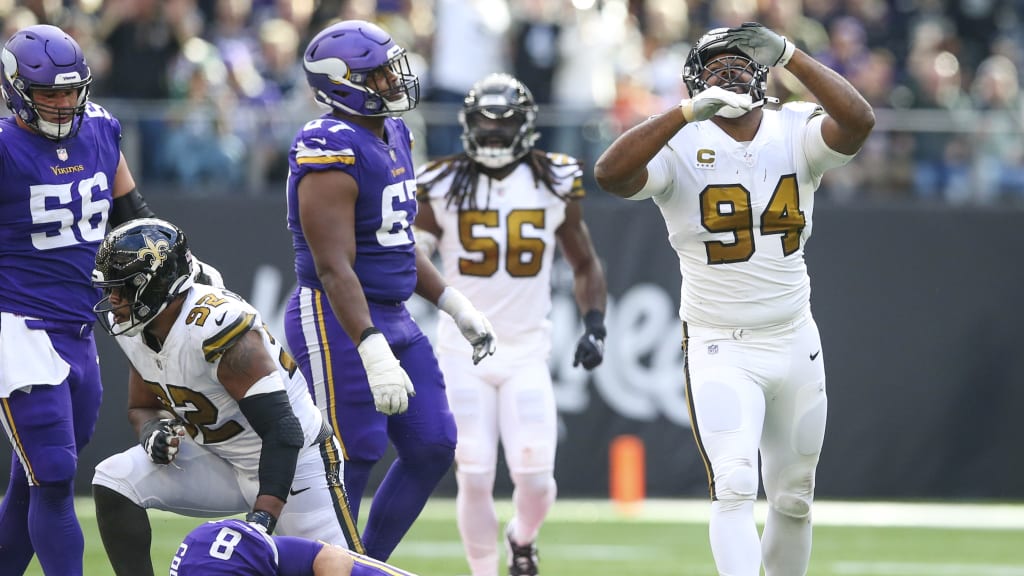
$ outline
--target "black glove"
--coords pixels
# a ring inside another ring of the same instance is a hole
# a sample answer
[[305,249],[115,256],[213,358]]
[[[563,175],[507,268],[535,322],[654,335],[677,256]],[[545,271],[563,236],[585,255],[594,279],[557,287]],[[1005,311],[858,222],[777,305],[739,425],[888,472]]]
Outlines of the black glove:
[[602,364],[604,348],[604,340],[606,336],[606,329],[604,325],[604,313],[597,310],[588,311],[584,318],[585,331],[578,342],[574,358],[573,367],[582,364],[585,369],[591,370]]
[[255,510],[246,514],[245,521],[252,524],[265,531],[268,535],[272,534],[274,529],[276,526],[277,519],[270,513],[262,510]]
[[168,419],[154,418],[144,424],[140,436],[140,443],[153,462],[159,464],[170,464],[174,459],[178,451],[181,439],[185,434],[185,429],[180,420],[174,419]]

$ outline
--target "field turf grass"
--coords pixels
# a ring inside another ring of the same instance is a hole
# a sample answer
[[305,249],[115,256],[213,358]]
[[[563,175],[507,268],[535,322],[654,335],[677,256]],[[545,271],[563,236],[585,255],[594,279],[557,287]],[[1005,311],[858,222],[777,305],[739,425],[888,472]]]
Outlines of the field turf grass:
[[[816,506],[816,523],[810,575],[818,576],[1024,576],[1024,504],[963,504],[820,502]],[[557,502],[539,540],[542,576],[711,576],[715,574],[706,529],[707,503],[699,500],[650,500],[628,512],[604,500],[562,500]],[[397,566],[424,576],[458,576],[468,574],[455,522],[453,499],[433,499],[390,561]],[[155,574],[167,574],[169,561],[182,537],[202,520],[151,511]],[[85,575],[104,576],[112,573],[98,536],[91,499],[83,498],[76,503],[86,539]],[[512,514],[509,501],[501,501],[497,511],[504,522]],[[34,560],[27,575],[42,576],[38,563]],[[764,503],[758,502],[758,516],[763,519]]]

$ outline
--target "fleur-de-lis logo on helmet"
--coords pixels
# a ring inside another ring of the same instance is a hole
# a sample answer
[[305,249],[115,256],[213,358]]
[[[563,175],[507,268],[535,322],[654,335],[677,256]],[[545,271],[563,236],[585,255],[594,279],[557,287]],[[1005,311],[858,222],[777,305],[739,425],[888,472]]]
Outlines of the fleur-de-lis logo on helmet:
[[150,259],[150,269],[154,271],[166,260],[170,247],[168,240],[162,239],[154,240],[147,236],[144,239],[147,246],[137,251],[137,256],[139,260]]

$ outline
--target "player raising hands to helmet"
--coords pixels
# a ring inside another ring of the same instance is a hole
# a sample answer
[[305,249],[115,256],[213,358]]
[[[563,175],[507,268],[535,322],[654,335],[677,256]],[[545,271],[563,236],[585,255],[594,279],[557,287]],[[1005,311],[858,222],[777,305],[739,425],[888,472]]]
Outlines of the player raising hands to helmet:
[[341,448],[310,397],[304,379],[291,357],[267,331],[256,309],[228,290],[196,282],[193,260],[184,233],[172,223],[156,219],[137,219],[113,229],[106,237],[96,255],[93,282],[105,295],[94,309],[101,324],[116,340],[130,361],[128,418],[139,435],[139,444],[98,464],[93,480],[97,524],[115,575],[153,575],[150,551],[150,527],[146,509],[155,508],[190,516],[215,517],[248,512],[247,520],[265,527],[266,532],[313,538],[363,551],[341,482]]
[[[652,198],[662,212],[682,273],[680,314],[687,381],[686,391],[697,445],[708,468],[712,502],[710,526],[711,549],[720,575],[758,576],[762,562],[767,576],[799,576],[807,573],[811,546],[811,512],[816,468],[824,436],[826,416],[825,373],[818,330],[810,311],[810,284],[802,251],[811,231],[814,195],[824,171],[847,163],[862,145],[875,124],[871,107],[847,81],[774,32],[754,22],[732,29],[719,28],[706,33],[691,49],[683,73],[690,95],[681,104],[626,131],[605,151],[596,164],[595,177],[606,191],[633,200]],[[764,109],[767,74],[772,66],[783,66],[808,88],[821,105],[803,102],[787,103],[777,110]],[[759,484],[758,458],[769,510],[763,533],[759,538],[753,512]]]
[[575,158],[534,149],[536,105],[528,88],[509,74],[492,74],[478,81],[467,94],[459,116],[465,152],[430,164],[420,171],[420,210],[416,217],[417,241],[428,255],[436,249],[442,257],[444,278],[469,296],[494,323],[503,345],[487,365],[475,366],[466,350],[458,345],[458,327],[448,319],[441,318],[436,346],[460,436],[456,456],[458,488],[457,518],[471,572],[475,576],[497,575],[499,528],[492,495],[500,439],[515,488],[515,515],[501,537],[507,544],[510,576],[537,575],[535,539],[557,492],[553,473],[557,440],[557,413],[548,362],[551,349],[551,273],[556,244],[573,271],[577,305],[584,320],[584,331],[575,351],[574,364],[590,370],[602,363],[605,332],[606,281],[582,215],[582,169]]

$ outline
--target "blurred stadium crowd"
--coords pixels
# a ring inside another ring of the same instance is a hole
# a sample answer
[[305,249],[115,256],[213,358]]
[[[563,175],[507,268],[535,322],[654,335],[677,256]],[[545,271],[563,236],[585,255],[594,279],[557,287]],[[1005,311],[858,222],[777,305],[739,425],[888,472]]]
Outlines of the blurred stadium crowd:
[[[126,156],[147,189],[188,194],[279,194],[283,187],[291,138],[302,123],[319,115],[304,80],[300,57],[308,39],[334,19],[363,19],[378,22],[409,50],[422,83],[422,106],[405,118],[417,135],[419,161],[461,150],[456,112],[471,84],[488,73],[506,70],[527,83],[540,105],[541,148],[574,154],[589,166],[617,133],[686,96],[680,75],[690,44],[708,28],[757,20],[778,31],[852,81],[876,109],[879,125],[853,164],[830,173],[819,192],[835,202],[895,199],[972,204],[1024,203],[1024,106],[1019,79],[1024,67],[1024,2],[1015,0],[0,0],[1,40],[27,24],[48,23],[62,27],[81,43],[95,78],[92,97],[123,121]],[[784,100],[807,98],[794,78],[778,68],[771,73],[769,94]]]

